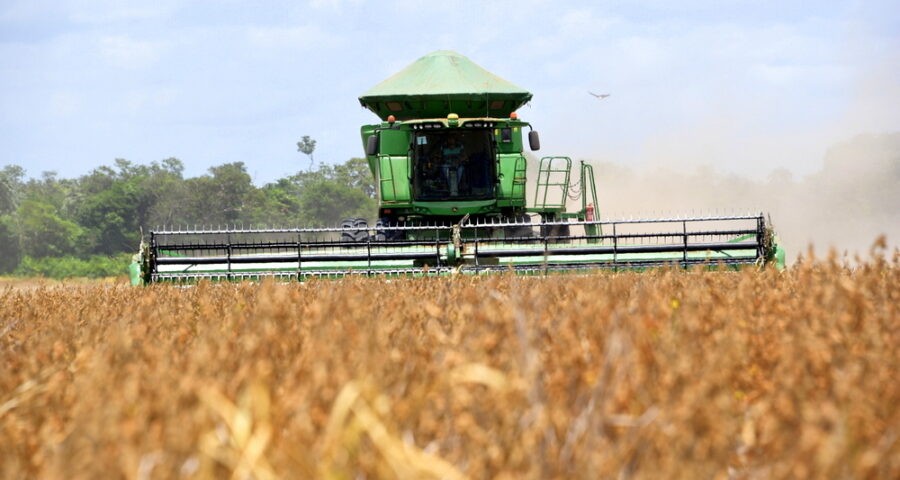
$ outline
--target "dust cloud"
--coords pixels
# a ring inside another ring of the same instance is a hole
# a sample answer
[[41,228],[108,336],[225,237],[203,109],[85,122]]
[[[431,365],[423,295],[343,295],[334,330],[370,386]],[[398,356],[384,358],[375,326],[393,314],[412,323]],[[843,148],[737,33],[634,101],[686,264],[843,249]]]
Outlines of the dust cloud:
[[627,167],[611,162],[591,162],[596,170],[599,210],[603,219],[658,217],[682,215],[739,214],[762,212],[769,214],[790,259],[806,252],[811,245],[819,255],[834,247],[840,253],[865,255],[878,236],[886,235],[890,249],[900,245],[900,132],[888,134],[858,136],[828,148],[820,171],[802,178],[795,178],[787,169],[775,169],[763,180],[755,180],[719,171],[709,166],[689,167],[685,170],[674,169],[671,163],[664,166]]

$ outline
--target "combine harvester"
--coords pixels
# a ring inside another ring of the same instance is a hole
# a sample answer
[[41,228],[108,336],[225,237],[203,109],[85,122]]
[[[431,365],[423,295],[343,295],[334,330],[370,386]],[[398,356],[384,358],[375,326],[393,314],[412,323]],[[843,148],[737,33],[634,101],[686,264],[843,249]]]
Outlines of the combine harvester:
[[[163,229],[151,231],[131,267],[133,283],[190,282],[201,280],[256,280],[266,277],[290,280],[351,275],[407,275],[476,274],[507,271],[528,274],[609,269],[641,269],[670,265],[741,266],[783,262],[783,254],[764,215],[628,220],[599,220],[595,177],[591,165],[581,162],[574,173],[571,158],[558,156],[541,157],[533,187],[526,182],[525,137],[532,152],[541,148],[538,133],[515,113],[533,94],[488,72],[456,52],[438,51],[423,57],[362,95],[358,101],[380,118],[382,122],[361,127],[362,143],[377,187],[378,221],[371,225],[364,219],[346,219],[336,228],[237,229]],[[531,207],[526,204],[527,190],[533,192]],[[581,206],[576,212],[566,208],[569,202]]]

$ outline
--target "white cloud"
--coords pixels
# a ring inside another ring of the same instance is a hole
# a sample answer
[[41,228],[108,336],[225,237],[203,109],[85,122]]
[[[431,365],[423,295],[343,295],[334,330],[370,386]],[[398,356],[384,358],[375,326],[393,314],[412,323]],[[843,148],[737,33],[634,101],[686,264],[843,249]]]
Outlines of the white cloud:
[[148,110],[165,108],[173,104],[177,95],[176,90],[171,88],[162,88],[160,89],[154,89],[136,90],[128,92],[124,94],[123,103],[127,111],[133,114],[139,114]]
[[[660,70],[666,64],[669,55],[665,46],[661,39],[649,36],[632,36],[621,39],[617,44],[620,49],[620,54],[627,63],[624,68],[634,68],[641,70],[648,69]],[[620,64],[617,68],[623,68]]]
[[155,0],[151,2],[136,0],[16,0],[7,2],[1,8],[0,19],[11,21],[40,21],[58,15],[74,23],[80,24],[97,25],[123,21],[147,20],[167,17],[177,9],[179,2],[172,0]]
[[99,50],[104,59],[112,65],[116,67],[128,69],[138,69],[150,67],[158,61],[168,45],[164,42],[154,42],[134,39],[127,36],[104,36],[99,39]]
[[360,5],[364,0],[312,0],[308,3],[310,7],[316,9],[326,9],[334,11],[340,11],[345,3],[349,3],[353,7]]
[[247,31],[248,40],[255,46],[265,48],[278,48],[303,49],[333,47],[341,43],[341,38],[314,25],[293,27],[262,27],[258,26],[250,27]]
[[72,116],[79,112],[83,104],[81,95],[68,91],[57,91],[52,94],[49,99],[50,115],[56,118],[67,118]]
[[623,20],[613,15],[597,14],[591,8],[583,8],[569,10],[563,13],[560,17],[558,22],[560,31],[570,35],[589,35],[593,36],[602,33]]
[[125,21],[145,20],[164,17],[171,12],[162,5],[142,3],[138,5],[122,5],[117,2],[98,2],[87,2],[84,6],[71,10],[69,17],[74,23],[91,24],[102,24]]

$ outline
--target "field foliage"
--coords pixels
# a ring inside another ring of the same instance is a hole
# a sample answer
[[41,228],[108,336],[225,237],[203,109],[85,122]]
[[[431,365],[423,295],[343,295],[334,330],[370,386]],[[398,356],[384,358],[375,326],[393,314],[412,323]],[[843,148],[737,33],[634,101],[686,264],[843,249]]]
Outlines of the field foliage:
[[319,281],[302,284],[202,285],[192,288],[76,284],[3,289],[0,305],[0,478],[369,478],[900,478],[900,255],[886,259],[876,254],[851,269],[833,260],[803,260],[786,272],[711,273],[668,271],[540,278],[513,277]]
[[48,257],[40,258],[24,257],[19,265],[13,272],[14,276],[26,278],[42,277],[56,279],[79,278],[100,278],[122,276],[127,272],[127,266],[131,259],[131,254],[119,254],[114,256],[98,255],[91,256],[86,259],[71,256],[61,257]]

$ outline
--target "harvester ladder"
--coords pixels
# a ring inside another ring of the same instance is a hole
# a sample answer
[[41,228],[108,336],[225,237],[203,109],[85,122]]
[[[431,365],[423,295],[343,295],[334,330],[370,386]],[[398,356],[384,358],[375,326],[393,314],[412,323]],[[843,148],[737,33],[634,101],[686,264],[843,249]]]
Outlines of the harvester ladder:
[[590,195],[591,204],[594,209],[594,219],[599,218],[598,204],[595,179],[594,175],[593,166],[584,161],[581,161],[581,178],[580,183],[581,187],[582,213],[586,212],[589,198],[587,197]]
[[[584,161],[581,161],[580,184],[581,190],[580,194],[582,202],[580,214],[583,220],[594,221],[599,220],[600,216],[597,197],[596,185],[593,166]],[[602,235],[602,224],[586,225],[585,229],[588,236]],[[587,217],[588,205],[592,208],[591,218]],[[590,243],[595,243],[598,239],[590,239]],[[590,196],[591,203],[588,202]]]
[[524,200],[526,194],[525,190],[527,181],[527,171],[525,158],[520,156],[515,160],[514,173],[512,185],[512,198],[522,198]]
[[569,190],[572,159],[562,156],[541,157],[535,191],[534,209],[540,211],[565,210]]

